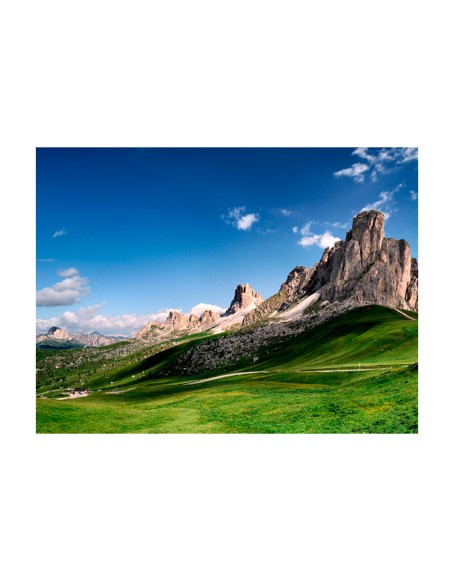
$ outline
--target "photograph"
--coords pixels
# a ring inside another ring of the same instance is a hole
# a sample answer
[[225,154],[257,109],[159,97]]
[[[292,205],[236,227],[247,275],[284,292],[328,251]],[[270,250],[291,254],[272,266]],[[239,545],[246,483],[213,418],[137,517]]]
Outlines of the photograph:
[[36,433],[418,433],[418,147],[194,148],[36,148]]
[[2,450],[3,550],[0,577],[8,582],[441,582],[454,579],[451,530],[453,521],[451,330],[450,289],[452,128],[452,18],[448,2],[347,2],[155,1],[65,3],[44,1],[2,4],[2,187],[3,331]]

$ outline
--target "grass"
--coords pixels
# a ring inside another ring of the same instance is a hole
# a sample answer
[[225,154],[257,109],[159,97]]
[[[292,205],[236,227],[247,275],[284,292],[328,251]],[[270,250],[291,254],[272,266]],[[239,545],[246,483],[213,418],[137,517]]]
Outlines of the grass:
[[[371,306],[352,311],[293,338],[277,341],[258,352],[259,360],[254,365],[237,363],[230,371],[266,370],[270,373],[230,377],[193,385],[186,383],[199,377],[159,377],[156,373],[174,360],[185,350],[201,341],[206,341],[206,336],[173,346],[148,356],[146,350],[110,364],[108,382],[103,374],[92,374],[86,383],[95,391],[90,397],[70,400],[37,399],[37,432],[50,433],[377,433],[417,433],[417,368],[407,365],[417,361],[417,323],[383,307]],[[356,372],[341,372],[359,364],[363,367],[385,366],[390,369]],[[111,380],[119,391],[134,388],[123,394],[109,394]],[[204,376],[218,376],[217,371]],[[336,370],[323,373],[324,369]]]
[[38,432],[141,433],[334,433],[376,432],[382,433],[417,432],[417,373],[404,369],[387,372],[341,373],[325,373],[313,374],[293,372],[278,372],[261,376],[231,377],[198,385],[186,386],[179,380],[169,379],[147,383],[122,395],[94,394],[88,398],[63,401],[37,400]]
[[261,369],[265,363],[268,368],[284,367],[288,369],[335,367],[344,368],[361,366],[393,365],[411,363],[417,361],[417,322],[404,318],[392,310],[379,306],[367,306],[346,313],[295,338],[286,339],[276,343],[271,350],[267,348],[260,353],[258,363],[249,369]]

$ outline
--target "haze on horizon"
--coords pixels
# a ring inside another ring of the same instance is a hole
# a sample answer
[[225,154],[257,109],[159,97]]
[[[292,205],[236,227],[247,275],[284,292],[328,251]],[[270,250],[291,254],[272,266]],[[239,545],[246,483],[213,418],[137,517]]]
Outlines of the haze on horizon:
[[290,270],[297,265],[311,266],[319,260],[324,248],[345,237],[353,216],[363,209],[377,208],[386,214],[385,236],[409,241],[413,256],[417,257],[417,217],[418,179],[417,147],[393,148],[37,148],[37,332],[44,332],[54,324],[71,332],[100,332],[109,335],[130,335],[149,321],[165,319],[170,309],[197,313],[206,308],[226,310],[238,283],[248,283],[265,298],[276,292]]

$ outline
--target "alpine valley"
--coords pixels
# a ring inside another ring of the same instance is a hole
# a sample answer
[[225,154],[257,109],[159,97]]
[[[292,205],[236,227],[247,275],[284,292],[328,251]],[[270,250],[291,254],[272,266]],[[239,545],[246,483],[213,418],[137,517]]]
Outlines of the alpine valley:
[[417,367],[418,331],[418,264],[405,240],[395,240],[384,236],[385,215],[377,210],[365,210],[356,215],[344,239],[325,249],[318,263],[310,267],[296,266],[273,296],[264,299],[249,283],[237,285],[229,308],[222,314],[207,310],[198,315],[170,311],[164,322],[150,322],[128,339],[92,334],[71,334],[55,326],[37,338],[37,432],[82,433],[410,433],[418,431]]

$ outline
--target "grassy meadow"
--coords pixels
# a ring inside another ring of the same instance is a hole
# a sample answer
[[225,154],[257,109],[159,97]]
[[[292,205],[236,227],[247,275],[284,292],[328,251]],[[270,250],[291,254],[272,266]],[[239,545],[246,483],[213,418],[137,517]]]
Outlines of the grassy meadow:
[[[259,350],[254,357],[241,360],[229,366],[198,376],[163,377],[160,372],[186,350],[199,342],[212,341],[205,335],[140,350],[119,358],[108,358],[117,349],[114,345],[93,350],[79,366],[68,365],[80,350],[67,350],[65,354],[38,354],[38,379],[37,420],[37,433],[415,433],[418,429],[417,366],[417,343],[418,323],[384,307],[368,306],[347,313],[294,337],[277,339]],[[59,401],[67,384],[80,384],[93,391],[88,397]],[[218,378],[219,375],[243,373],[256,373]]]

